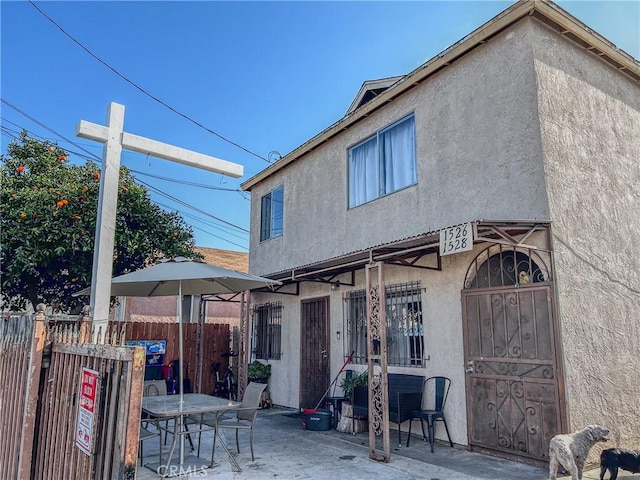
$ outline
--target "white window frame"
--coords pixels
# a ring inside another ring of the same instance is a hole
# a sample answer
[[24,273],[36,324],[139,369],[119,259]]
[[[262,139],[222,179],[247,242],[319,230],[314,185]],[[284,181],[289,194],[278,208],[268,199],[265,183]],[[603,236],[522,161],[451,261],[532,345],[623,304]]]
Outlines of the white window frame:
[[[411,113],[380,130],[371,136],[348,149],[348,207],[353,208],[416,184],[417,178],[415,115]],[[391,142],[385,142],[387,133],[407,123],[411,121],[411,128],[405,132],[404,144],[395,145]],[[390,151],[398,151],[396,162],[394,167]],[[408,151],[402,152],[402,147]]]

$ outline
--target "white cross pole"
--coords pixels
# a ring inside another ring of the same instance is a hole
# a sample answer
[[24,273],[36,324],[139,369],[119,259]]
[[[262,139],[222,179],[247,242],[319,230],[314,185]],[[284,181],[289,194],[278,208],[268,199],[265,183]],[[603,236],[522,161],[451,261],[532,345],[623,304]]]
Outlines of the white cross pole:
[[[96,331],[102,326],[105,332],[108,322],[112,273],[120,161],[122,148],[237,178],[243,176],[243,166],[192,151],[124,132],[124,106],[111,102],[107,114],[107,127],[81,120],[76,127],[76,136],[104,143],[102,168],[100,180],[92,273],[90,304]],[[183,340],[180,328],[179,340],[180,374],[181,383],[183,378]],[[182,295],[178,295],[178,323],[182,327],[181,309]],[[184,439],[181,434],[180,451],[180,462],[182,465],[184,452]],[[181,384],[180,395],[182,401],[183,388]]]
[[207,170],[237,178],[243,176],[243,166],[223,160],[146,138],[123,132],[125,106],[111,102],[107,114],[107,127],[81,120],[76,127],[76,136],[104,143],[102,170],[101,174],[92,273],[90,304],[92,310],[94,323],[98,327],[107,325],[110,303],[110,288],[112,273],[120,160],[122,148],[202,169]]

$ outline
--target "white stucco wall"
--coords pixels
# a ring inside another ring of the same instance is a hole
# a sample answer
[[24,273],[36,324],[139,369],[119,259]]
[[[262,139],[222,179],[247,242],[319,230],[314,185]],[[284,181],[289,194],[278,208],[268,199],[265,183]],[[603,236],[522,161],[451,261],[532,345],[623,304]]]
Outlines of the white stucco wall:
[[[498,36],[454,64],[303,158],[278,172],[253,188],[250,251],[250,272],[263,275],[314,262],[391,241],[476,219],[548,219],[548,210],[544,188],[538,123],[536,88],[530,34],[532,20],[524,20],[508,32]],[[416,185],[352,209],[348,209],[347,192],[347,154],[348,148],[411,112],[415,113],[418,172],[418,181]],[[259,243],[260,203],[262,195],[284,184],[284,236]]]
[[598,59],[539,26],[534,42],[536,77],[539,88],[539,109],[555,255],[559,313],[564,357],[567,404],[571,431],[596,423],[609,427],[613,433],[612,446],[637,448],[640,443],[640,384],[637,380],[640,361],[640,86],[617,72]]

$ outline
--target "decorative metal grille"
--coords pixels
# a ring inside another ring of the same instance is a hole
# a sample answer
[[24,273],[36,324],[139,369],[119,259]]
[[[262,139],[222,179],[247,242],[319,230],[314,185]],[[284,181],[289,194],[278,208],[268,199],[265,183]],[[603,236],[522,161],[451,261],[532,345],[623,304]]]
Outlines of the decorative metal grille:
[[[386,286],[386,305],[388,364],[400,366],[419,366],[424,365],[426,355],[424,345],[424,336],[425,332],[422,314],[421,287],[419,281],[409,283]],[[365,289],[346,293],[346,328],[348,339],[349,351],[355,352],[351,362],[358,364],[364,364],[367,360],[367,297]],[[379,333],[373,337],[374,345],[379,346]],[[372,312],[371,318],[379,319],[379,312]],[[379,331],[379,325],[374,325],[374,333]],[[375,291],[371,293],[377,298],[379,294]]]
[[494,245],[480,253],[472,263],[467,273],[464,286],[465,290],[509,286],[519,287],[531,283],[547,282],[551,280],[548,270],[542,258],[537,255],[532,249],[518,249],[514,247],[499,245]]
[[252,316],[254,328],[254,344],[253,352],[255,358],[265,360],[274,359],[279,360],[281,357],[281,338],[282,316],[282,302],[274,302],[255,306],[253,310]]

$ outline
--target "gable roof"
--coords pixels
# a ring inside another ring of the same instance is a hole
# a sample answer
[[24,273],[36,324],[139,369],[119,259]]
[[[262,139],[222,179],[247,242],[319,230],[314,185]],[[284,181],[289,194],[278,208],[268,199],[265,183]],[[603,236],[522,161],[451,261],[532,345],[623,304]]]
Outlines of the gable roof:
[[484,43],[522,19],[530,16],[540,21],[563,37],[596,56],[636,82],[640,84],[640,62],[622,50],[558,6],[547,0],[520,0],[477,29],[411,72],[365,103],[361,101],[367,93],[366,82],[344,117],[268,167],[241,184],[243,190],[250,191],[256,185],[288,165],[298,160],[318,147],[394,100],[398,97],[449,66],[480,45]]

